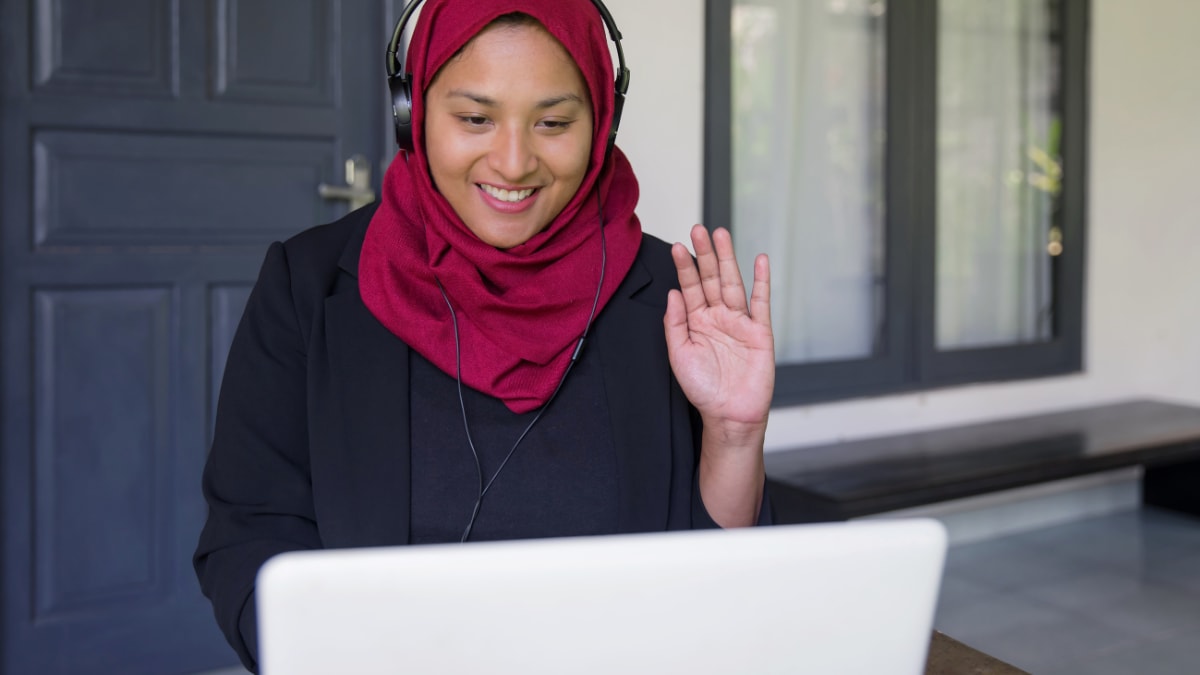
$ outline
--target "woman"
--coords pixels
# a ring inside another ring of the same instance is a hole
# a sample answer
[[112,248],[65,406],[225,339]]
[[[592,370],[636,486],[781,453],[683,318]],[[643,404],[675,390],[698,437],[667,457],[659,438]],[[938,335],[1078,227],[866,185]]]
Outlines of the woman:
[[271,246],[230,351],[203,488],[211,510],[194,559],[197,573],[226,636],[251,670],[257,661],[253,587],[256,571],[270,556],[289,550],[742,526],[765,522],[762,447],[774,376],[766,257],[757,259],[749,305],[727,232],[692,229],[695,262],[681,243],[671,247],[642,233],[636,216],[637,182],[624,155],[608,141],[614,118],[613,70],[601,18],[590,0],[429,0],[409,42],[414,148],[399,154],[386,175],[381,203]]

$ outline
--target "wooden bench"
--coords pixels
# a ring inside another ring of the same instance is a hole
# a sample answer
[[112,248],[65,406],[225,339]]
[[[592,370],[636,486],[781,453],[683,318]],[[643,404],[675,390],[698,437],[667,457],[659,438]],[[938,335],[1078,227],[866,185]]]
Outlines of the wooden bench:
[[1143,466],[1143,502],[1200,515],[1200,408],[1148,400],[1137,400],[1120,403],[929,431],[771,452],[766,455],[768,484],[778,523],[796,523],[844,520],[1139,465]]

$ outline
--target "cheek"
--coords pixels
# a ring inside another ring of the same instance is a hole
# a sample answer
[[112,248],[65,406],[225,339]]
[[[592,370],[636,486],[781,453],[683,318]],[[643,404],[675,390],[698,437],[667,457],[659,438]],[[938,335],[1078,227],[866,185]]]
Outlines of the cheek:
[[469,153],[462,139],[444,125],[431,121],[426,121],[425,152],[430,172],[439,190],[449,186],[439,184],[465,172],[469,165],[468,157]]
[[564,175],[569,175],[574,182],[581,182],[586,174],[589,164],[591,152],[591,137],[590,132],[585,136],[578,138],[564,154],[563,171]]
[[446,146],[442,133],[437,124],[427,121],[425,126],[424,149],[430,172],[436,184],[439,176],[443,173],[446,162],[443,156],[443,151]]

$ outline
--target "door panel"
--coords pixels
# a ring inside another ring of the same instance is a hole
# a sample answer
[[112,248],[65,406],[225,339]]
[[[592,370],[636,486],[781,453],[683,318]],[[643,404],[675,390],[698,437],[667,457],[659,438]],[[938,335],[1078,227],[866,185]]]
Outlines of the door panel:
[[215,100],[290,104],[314,106],[332,106],[335,102],[337,19],[335,3],[315,0],[217,0],[212,68]]
[[168,446],[169,416],[167,411],[172,300],[169,287],[126,289],[44,289],[34,292],[35,359],[33,377],[35,448],[35,623],[45,623],[156,601],[162,594],[171,562],[162,558],[162,525],[170,519],[154,518],[170,511],[170,503],[160,486],[171,471],[156,451]]
[[207,374],[209,415],[209,423],[206,440],[206,446],[211,442],[220,385],[226,362],[227,355],[243,310],[252,288],[252,284],[214,284],[207,289],[210,314],[208,318],[209,322],[210,366]]
[[2,522],[0,673],[188,673],[235,663],[191,572],[190,557],[206,512],[199,487],[225,355],[268,243],[345,213],[345,203],[320,199],[317,184],[343,184],[343,161],[357,152],[381,160],[387,152],[382,60],[385,24],[395,13],[395,0],[127,0],[0,0],[2,103],[0,115],[0,510]]
[[107,97],[113,96],[174,98],[178,88],[178,71],[175,66],[178,53],[178,38],[173,28],[179,21],[179,0],[126,0],[116,7],[101,0],[37,0],[32,3],[33,19],[32,69],[34,74],[33,89],[39,95],[91,93]]
[[297,232],[297,223],[316,223],[333,219],[344,210],[343,205],[321,199],[313,188],[337,161],[335,139],[253,139],[225,134],[188,135],[135,132],[50,131],[34,132],[34,192],[37,196],[34,219],[34,243],[40,249],[117,247],[128,250],[180,245],[227,247],[253,246]]

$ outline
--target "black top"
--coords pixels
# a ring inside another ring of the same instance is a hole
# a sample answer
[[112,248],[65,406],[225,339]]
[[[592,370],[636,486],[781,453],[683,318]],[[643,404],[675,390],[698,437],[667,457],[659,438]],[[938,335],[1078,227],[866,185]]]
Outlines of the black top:
[[[603,383],[597,362],[585,349],[557,396],[514,451],[485,496],[470,536],[471,541],[605,534],[617,532],[617,478],[608,411],[603,395]],[[414,350],[410,352],[411,382],[411,458],[412,470],[410,544],[459,542],[479,494],[479,475],[466,435],[456,379],[447,375]],[[495,398],[463,385],[463,399],[472,440],[479,456],[486,486],[538,411],[516,414]]]

